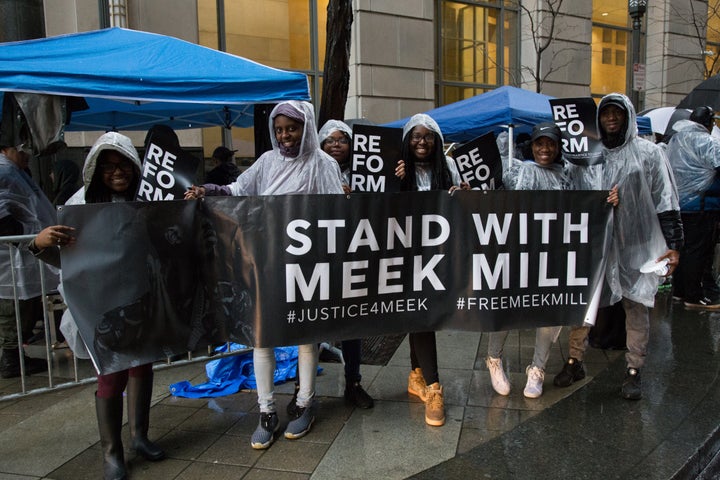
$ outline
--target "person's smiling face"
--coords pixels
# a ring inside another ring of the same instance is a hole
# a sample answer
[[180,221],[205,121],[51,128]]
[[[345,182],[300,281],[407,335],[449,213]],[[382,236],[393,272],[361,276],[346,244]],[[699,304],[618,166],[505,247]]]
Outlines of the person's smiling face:
[[622,109],[615,105],[610,104],[606,106],[601,110],[599,115],[600,123],[603,129],[607,134],[612,135],[620,133],[626,118],[626,112]]
[[435,136],[434,132],[421,125],[419,125],[414,127],[410,134],[410,147],[416,158],[421,161],[428,160],[434,151],[435,145]]
[[303,133],[303,123],[299,122],[284,115],[280,114],[273,119],[273,129],[278,145],[282,146],[287,149],[295,147],[299,148],[301,144]]
[[541,136],[531,143],[532,151],[535,162],[540,165],[545,166],[551,165],[554,161],[559,151],[559,144],[547,136]]
[[131,184],[135,174],[135,170],[131,161],[118,152],[111,150],[107,150],[103,153],[102,158],[99,162],[97,168],[101,171],[103,183],[111,190],[116,193],[125,193]]

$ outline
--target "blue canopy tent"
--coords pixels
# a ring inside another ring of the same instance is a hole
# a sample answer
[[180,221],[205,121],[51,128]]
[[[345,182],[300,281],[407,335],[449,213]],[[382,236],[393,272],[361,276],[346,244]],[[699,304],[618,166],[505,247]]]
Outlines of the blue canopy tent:
[[212,126],[244,127],[253,125],[253,105],[257,103],[274,103],[289,99],[306,100],[310,98],[307,79],[304,74],[276,69],[243,58],[163,35],[114,27],[107,29],[40,39],[0,44],[0,91],[37,93],[84,98],[90,108],[73,112],[67,130],[145,130],[159,122],[176,129],[197,128]]
[[639,115],[636,118],[638,129],[638,133],[641,135],[652,135],[653,133],[651,122],[651,118]]
[[[497,133],[507,128],[510,134],[516,133],[520,130],[529,132],[531,127],[540,122],[553,121],[552,113],[549,101],[553,97],[510,86],[503,86],[494,90],[425,112],[437,122],[447,142],[464,143],[491,131]],[[409,119],[409,117],[383,125],[391,127],[402,127]],[[647,123],[645,119],[638,121],[642,133],[649,133]]]
[[[524,126],[528,127],[544,121],[552,121],[552,114],[549,102],[552,97],[510,86],[504,86],[488,92],[425,112],[437,122],[441,129],[446,141],[463,143],[471,140],[490,131],[498,132],[508,126]],[[402,127],[409,118],[405,118],[384,125],[392,127]]]

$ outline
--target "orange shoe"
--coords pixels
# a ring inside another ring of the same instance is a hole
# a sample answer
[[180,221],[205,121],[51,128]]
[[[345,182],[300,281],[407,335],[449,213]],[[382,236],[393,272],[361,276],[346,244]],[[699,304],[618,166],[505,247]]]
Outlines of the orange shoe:
[[437,382],[428,386],[426,390],[427,399],[425,401],[425,420],[428,425],[433,426],[442,426],[445,422],[445,417],[443,393],[443,387]]
[[427,387],[421,368],[416,368],[410,372],[408,379],[408,393],[409,393],[418,397],[424,402],[426,401],[426,389]]

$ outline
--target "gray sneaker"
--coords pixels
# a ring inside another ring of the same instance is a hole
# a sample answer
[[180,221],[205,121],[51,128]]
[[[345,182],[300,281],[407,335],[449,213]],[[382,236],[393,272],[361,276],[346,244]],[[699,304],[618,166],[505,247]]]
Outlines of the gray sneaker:
[[279,427],[279,420],[276,412],[270,413],[261,413],[259,423],[251,438],[251,445],[253,449],[266,449],[271,445],[274,440],[274,435],[277,431]]
[[284,434],[285,438],[290,439],[297,439],[306,435],[310,430],[315,419],[314,412],[314,402],[307,407],[297,407],[294,418],[289,422]]

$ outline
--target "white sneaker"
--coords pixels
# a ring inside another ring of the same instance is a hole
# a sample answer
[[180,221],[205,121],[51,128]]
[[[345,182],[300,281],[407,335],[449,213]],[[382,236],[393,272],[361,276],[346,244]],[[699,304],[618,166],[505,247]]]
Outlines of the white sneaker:
[[511,385],[504,371],[501,358],[495,358],[488,356],[486,359],[486,365],[490,373],[492,386],[497,393],[501,395],[509,395],[511,389]]
[[543,391],[544,371],[537,366],[529,365],[526,369],[526,371],[528,378],[524,391],[524,396],[528,398],[537,398],[541,396]]

